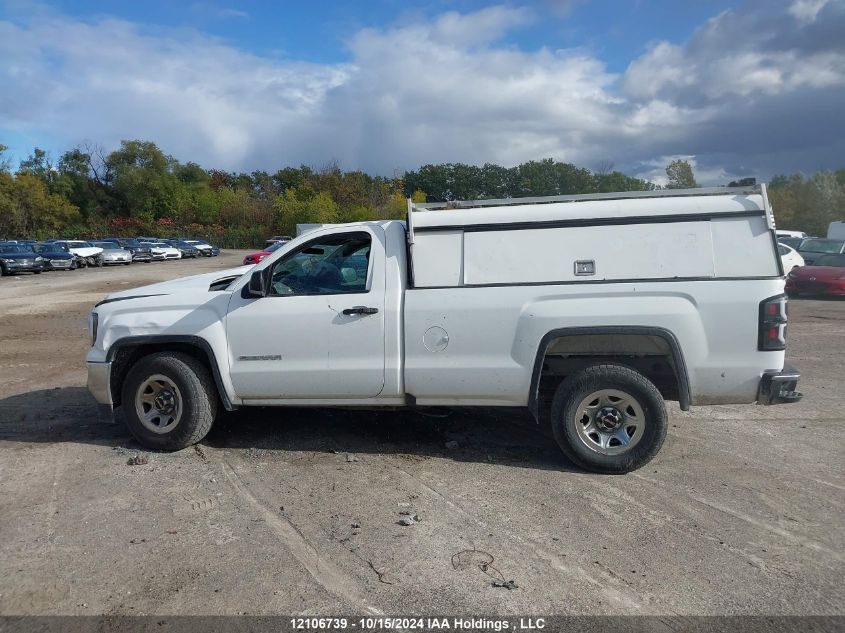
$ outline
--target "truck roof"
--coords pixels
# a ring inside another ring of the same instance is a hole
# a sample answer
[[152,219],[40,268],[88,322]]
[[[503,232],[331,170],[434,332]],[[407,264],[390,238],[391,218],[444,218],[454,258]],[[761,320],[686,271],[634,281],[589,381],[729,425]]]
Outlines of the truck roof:
[[526,198],[518,198],[428,203],[408,203],[408,221],[411,234],[416,231],[483,230],[501,225],[522,226],[535,224],[576,225],[582,220],[598,225],[604,220],[614,224],[636,223],[637,218],[653,218],[667,215],[667,221],[680,221],[685,216],[740,215],[766,213],[773,228],[773,223],[764,184],[752,187],[726,187],[591,194]]

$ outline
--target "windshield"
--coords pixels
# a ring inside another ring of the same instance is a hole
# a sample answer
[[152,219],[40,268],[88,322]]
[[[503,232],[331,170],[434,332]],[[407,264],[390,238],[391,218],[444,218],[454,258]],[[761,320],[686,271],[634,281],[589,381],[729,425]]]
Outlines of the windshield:
[[5,253],[28,253],[32,254],[33,252],[29,246],[21,244],[0,244],[0,252]]
[[105,249],[122,249],[117,243],[111,242],[92,242],[93,246]]
[[277,242],[264,249],[266,253],[267,252],[273,252],[286,245],[288,243],[286,242]]
[[32,250],[39,253],[58,253],[67,252],[67,246],[54,244],[35,244],[32,246]]
[[781,243],[796,249],[801,245],[805,238],[793,237],[779,237],[778,240]]
[[813,265],[816,266],[845,267],[845,254],[840,254],[838,255],[825,255],[816,259]]
[[122,239],[121,242],[124,246],[136,247],[140,247],[142,245],[136,239],[132,238],[130,239]]
[[816,239],[809,239],[801,243],[800,251],[826,253],[839,253],[842,249],[844,242],[840,240]]
[[67,244],[70,248],[86,248],[91,247],[91,244],[87,242],[81,241],[68,241]]

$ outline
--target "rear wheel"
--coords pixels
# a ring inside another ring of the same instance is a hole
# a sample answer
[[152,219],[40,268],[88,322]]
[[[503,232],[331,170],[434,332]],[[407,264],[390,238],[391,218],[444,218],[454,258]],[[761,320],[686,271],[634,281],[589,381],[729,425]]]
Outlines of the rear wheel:
[[664,441],[668,424],[663,398],[653,383],[640,373],[624,366],[607,364],[590,366],[569,377],[560,384],[554,396],[551,415],[552,429],[556,440],[564,453],[574,462],[585,469],[597,472],[617,474],[627,473],[644,465],[656,455]]
[[186,354],[163,352],[144,357],[131,368],[124,382],[122,396],[122,405],[129,430],[140,443],[151,448],[167,450],[178,450],[199,442],[211,429],[217,410],[217,393],[209,370],[197,359]]

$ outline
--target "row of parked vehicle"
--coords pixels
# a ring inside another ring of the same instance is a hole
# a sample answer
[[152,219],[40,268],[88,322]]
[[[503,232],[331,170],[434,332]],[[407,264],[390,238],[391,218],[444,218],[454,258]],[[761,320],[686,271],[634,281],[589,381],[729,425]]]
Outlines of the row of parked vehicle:
[[791,297],[803,294],[838,296],[845,296],[845,239],[830,237],[825,238],[809,236],[803,233],[782,231],[778,233],[779,250],[787,277],[786,282],[786,291]]
[[100,240],[82,240],[52,239],[41,242],[34,240],[20,240],[0,241],[0,274],[5,275],[23,272],[39,274],[44,271],[59,270],[73,270],[90,266],[130,265],[134,262],[150,262],[176,259],[217,256],[220,252],[219,248],[204,241],[185,238],[175,238],[163,239],[147,237],[129,238],[107,237]]

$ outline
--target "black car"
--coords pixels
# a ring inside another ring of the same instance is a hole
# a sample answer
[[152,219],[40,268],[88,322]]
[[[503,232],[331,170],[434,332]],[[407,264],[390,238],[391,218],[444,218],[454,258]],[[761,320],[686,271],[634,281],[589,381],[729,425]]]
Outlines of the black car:
[[177,249],[181,252],[183,258],[195,258],[200,254],[198,249],[190,244],[178,239],[165,239],[167,240],[161,240]]
[[58,243],[36,243],[31,245],[31,250],[41,256],[44,260],[44,270],[75,270],[77,267],[77,259],[74,255],[70,253],[66,246]]
[[138,261],[148,263],[153,260],[152,254],[149,245],[143,244],[136,239],[132,238],[127,238],[107,237],[100,241],[114,242],[122,248],[131,252],[133,262]]
[[0,243],[0,275],[7,275],[19,272],[30,272],[36,274],[40,274],[44,269],[44,258],[32,250],[28,245],[15,243]]
[[830,239],[824,238],[807,238],[799,245],[798,252],[805,261],[806,265],[811,266],[817,258],[827,254],[841,254],[845,253],[845,240]]

